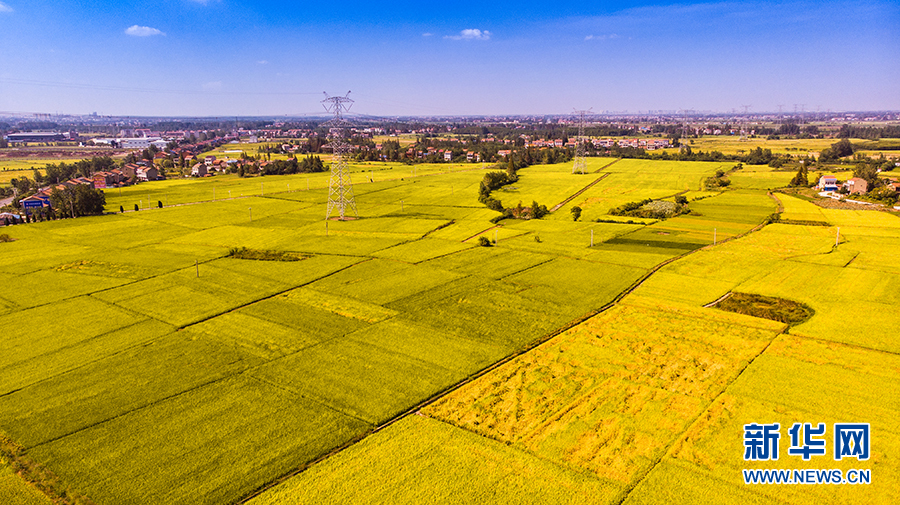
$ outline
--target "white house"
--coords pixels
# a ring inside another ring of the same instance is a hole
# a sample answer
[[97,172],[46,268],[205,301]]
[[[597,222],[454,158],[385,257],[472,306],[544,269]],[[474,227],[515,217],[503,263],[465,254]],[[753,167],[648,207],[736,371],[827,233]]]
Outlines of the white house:
[[820,179],[818,183],[817,188],[823,191],[838,191],[837,178],[833,175],[823,175]]

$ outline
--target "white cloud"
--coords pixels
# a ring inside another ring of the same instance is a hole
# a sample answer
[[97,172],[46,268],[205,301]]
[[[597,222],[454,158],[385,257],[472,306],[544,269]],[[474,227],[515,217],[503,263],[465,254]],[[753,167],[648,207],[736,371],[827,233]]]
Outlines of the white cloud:
[[433,34],[429,32],[427,32],[422,34],[423,37],[429,37],[433,36]]
[[165,35],[165,33],[155,28],[145,26],[133,25],[125,30],[125,33],[132,36],[143,37],[161,35]]
[[459,35],[447,36],[443,37],[446,39],[455,40],[489,40],[492,34],[488,30],[472,29],[463,29]]
[[611,34],[607,35],[587,35],[584,40],[586,41],[593,40],[606,40],[615,39],[619,38],[619,35],[615,34]]
[[6,4],[2,2],[0,2],[0,13],[4,12],[9,13],[14,12],[14,11],[11,7]]
[[214,81],[212,82],[208,82],[202,85],[203,90],[218,90],[222,88],[222,82],[220,81]]
[[260,60],[256,62],[258,63],[256,64],[265,65],[269,63],[267,60]]

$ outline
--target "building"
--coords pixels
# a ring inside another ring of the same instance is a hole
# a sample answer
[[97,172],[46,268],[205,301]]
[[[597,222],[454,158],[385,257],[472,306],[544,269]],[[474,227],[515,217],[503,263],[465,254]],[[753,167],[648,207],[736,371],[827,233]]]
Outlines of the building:
[[51,208],[49,195],[44,193],[38,193],[22,199],[19,201],[26,213],[30,213],[31,210],[46,207]]
[[863,194],[867,193],[867,188],[868,184],[866,180],[859,178],[852,178],[844,183],[843,187],[847,188],[850,194]]
[[54,132],[24,132],[20,133],[12,133],[7,135],[8,142],[55,142],[67,140],[66,134]]
[[837,178],[833,175],[823,175],[820,179],[817,185],[817,188],[822,191],[838,191]]
[[197,163],[192,167],[191,174],[192,177],[205,177],[208,173],[208,166],[204,163]]
[[133,137],[131,138],[123,138],[117,139],[119,146],[126,149],[145,149],[153,145],[159,149],[162,150],[166,148],[169,143],[158,137]]
[[143,181],[150,181],[158,179],[158,171],[155,167],[151,166],[141,166],[136,169],[136,176],[138,180]]

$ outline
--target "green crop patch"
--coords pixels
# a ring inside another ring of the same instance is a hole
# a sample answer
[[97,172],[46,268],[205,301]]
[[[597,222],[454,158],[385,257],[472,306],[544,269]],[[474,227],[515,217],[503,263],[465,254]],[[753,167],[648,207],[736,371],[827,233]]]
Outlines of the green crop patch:
[[395,351],[351,339],[345,338],[331,340],[258,367],[250,372],[253,376],[289,389],[304,397],[313,398],[343,413],[373,424],[381,423],[414,405],[434,392],[450,385],[460,376],[449,370]]
[[509,249],[496,247],[473,247],[453,254],[447,255],[428,261],[424,265],[467,275],[474,275],[482,278],[497,279],[519,272],[551,260],[553,256]]
[[260,362],[229,347],[216,344],[210,341],[186,338],[180,333],[170,335],[94,362],[4,396],[0,397],[0,428],[27,448],[60,438],[134,410],[141,409],[158,401],[241,371]]
[[328,221],[329,231],[337,233],[341,232],[359,234],[365,233],[374,236],[389,236],[396,235],[403,236],[407,239],[418,238],[447,224],[450,220],[400,216],[395,217],[376,217],[370,218],[364,217],[358,220],[342,221]]
[[438,328],[468,337],[480,342],[487,342],[513,350],[533,341],[583,314],[561,301],[548,299],[536,299],[517,293],[523,288],[507,283],[482,279],[472,275],[393,302],[388,307],[404,313],[399,317],[427,327]]
[[501,239],[499,243],[501,247],[511,249],[555,256],[564,256],[582,258],[590,256],[592,252],[591,245],[592,235],[594,246],[642,228],[642,225],[622,225],[602,223],[561,222],[557,221],[532,221],[517,222],[503,226],[521,233],[507,240]]
[[[138,323],[146,318],[110,305],[104,302],[85,297],[79,297],[52,305],[47,305],[0,316],[0,327],[4,328],[4,338],[0,339],[0,369],[5,369],[18,363],[49,353],[56,352],[69,346],[76,345],[95,337]],[[33,324],[36,320],[41,324]]]
[[[166,207],[162,209],[155,208],[157,199],[153,199],[153,208],[146,210],[126,214],[127,218],[152,223],[165,223],[189,229],[206,229],[226,225],[247,224],[260,219],[297,210],[296,204],[280,200],[255,197],[205,203],[201,205],[188,205],[177,207]],[[125,209],[131,209],[131,205],[125,205]]]
[[214,317],[182,330],[186,334],[195,335],[235,347],[248,354],[269,360],[286,355],[319,342],[319,338],[307,331],[275,322],[249,314],[247,310],[240,310]]
[[[517,293],[536,300],[554,301],[572,306],[576,313],[586,313],[592,310],[601,308],[645,273],[643,269],[565,258],[558,258],[502,279],[506,282],[528,288]],[[581,296],[572,296],[572,293],[581,293]]]
[[98,293],[94,296],[147,315],[180,326],[201,321],[209,317],[276,294],[333,272],[352,264],[354,260],[348,258],[321,256],[298,262],[269,262],[259,261],[239,262],[223,259],[190,267],[118,288]]
[[745,293],[733,292],[727,297],[715,304],[714,307],[728,311],[777,321],[788,324],[798,324],[812,317],[814,311],[809,307],[794,301],[781,298]]
[[372,256],[383,258],[390,259],[412,263],[419,263],[431,259],[465,250],[474,246],[459,242],[437,239],[425,238],[419,240],[408,242],[379,251],[374,252]]
[[500,443],[421,416],[410,416],[340,453],[252,499],[248,505],[268,505],[290,503],[385,503],[402,504],[425,503],[540,503],[550,505],[584,505],[602,502],[618,494],[622,488],[615,483],[577,472]]
[[478,341],[437,328],[418,325],[410,321],[395,318],[366,327],[346,336],[359,342],[394,351],[415,359],[457,372],[458,378],[472,373],[505,356],[505,349],[501,346],[482,341]]
[[[98,298],[177,326],[181,326],[201,321],[209,317],[277,293],[289,289],[292,285],[229,270],[213,264],[205,264],[196,268],[192,267],[95,294]],[[197,270],[202,271],[198,277]]]
[[133,279],[137,279],[151,276],[154,272],[149,269],[142,268],[136,265],[122,264],[101,261],[89,260],[80,260],[57,266],[54,270],[58,272],[86,274],[94,276]]
[[296,334],[293,340],[299,340],[303,342],[310,340],[318,342],[328,340],[345,335],[364,327],[369,323],[356,318],[344,316],[333,311],[321,308],[305,303],[302,299],[292,298],[288,294],[284,294],[255,303],[243,308],[238,312],[278,324],[292,329]]
[[395,316],[398,312],[377,305],[351,298],[333,295],[323,292],[305,288],[300,288],[281,295],[282,298],[295,303],[300,303],[331,312],[340,316],[356,319],[368,323],[377,323]]
[[676,253],[690,251],[709,245],[707,243],[695,241],[689,238],[685,238],[681,240],[671,240],[678,237],[669,234],[662,236],[653,236],[654,232],[647,232],[630,234],[626,236],[613,238],[603,243],[612,246],[619,246],[628,251],[634,250],[638,251],[644,248],[651,248],[646,250],[658,249],[665,250],[672,250]]
[[413,266],[396,261],[377,259],[358,264],[319,281],[312,283],[309,287],[316,290],[341,296],[349,297],[380,305],[424,291],[459,278],[461,275],[421,265]]
[[18,305],[23,308],[32,307],[58,302],[72,298],[105,290],[128,284],[133,281],[126,277],[114,277],[105,272],[101,275],[92,275],[81,273],[71,273],[71,270],[58,271],[54,269],[35,272],[28,275],[14,278],[15,292],[11,294]]
[[368,256],[377,251],[405,242],[409,239],[395,234],[386,237],[364,234],[343,234],[328,230],[323,223],[319,223],[291,233],[277,233],[273,236],[267,238],[268,248],[295,251],[311,254],[336,254],[361,257]]
[[[153,320],[146,320],[112,329],[92,320],[89,313],[87,318],[75,320],[83,325],[56,333],[56,328],[27,327],[27,331],[21,338],[9,340],[19,351],[12,354],[3,354],[6,358],[0,368],[0,395],[49,379],[58,375],[161,337],[176,330],[172,326]],[[95,312],[92,317],[107,317],[122,324],[122,317],[114,311]],[[43,315],[39,312],[25,311],[35,317]],[[49,334],[41,334],[42,330],[49,330]],[[3,320],[3,325],[9,320]]]
[[270,229],[240,225],[225,225],[202,230],[172,238],[166,242],[179,247],[184,245],[191,246],[203,246],[224,248],[226,253],[231,247],[262,248],[272,247],[271,244],[284,235],[284,230]]
[[367,429],[367,424],[243,374],[215,382],[96,425],[32,449],[30,454],[61,478],[99,503],[126,503],[143,504],[174,503],[217,504],[245,495],[272,480],[273,476],[284,475]]
[[132,248],[143,245],[162,242],[178,236],[185,235],[192,232],[191,228],[176,224],[161,222],[153,222],[118,215],[98,217],[80,218],[72,221],[79,222],[77,226],[57,227],[47,226],[47,234],[60,242],[98,247]]
[[[90,248],[76,245],[64,246],[50,237],[25,233],[17,237],[15,241],[3,245],[0,249],[0,272],[19,275],[27,274],[44,269],[53,268],[61,264],[84,259],[86,254],[94,251]],[[16,226],[13,233],[17,233],[19,228],[26,228],[29,232],[33,231],[23,226]]]

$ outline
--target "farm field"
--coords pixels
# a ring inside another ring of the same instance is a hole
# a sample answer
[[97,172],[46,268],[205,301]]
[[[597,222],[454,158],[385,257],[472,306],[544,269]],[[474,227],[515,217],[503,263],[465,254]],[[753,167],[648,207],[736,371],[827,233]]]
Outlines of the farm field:
[[[572,489],[590,490],[594,503],[894,503],[898,500],[900,428],[896,421],[900,406],[898,343],[892,324],[899,273],[884,253],[900,237],[898,216],[880,212],[827,210],[786,195],[777,195],[784,205],[784,219],[826,221],[830,226],[771,225],[739,239],[704,248],[664,266],[614,306],[475,379],[344,452],[254,498],[253,504],[290,503],[321,498],[359,503],[429,503],[437,490],[449,489],[463,502],[478,503],[498,489],[514,503],[529,503],[521,495],[551,493],[563,502],[581,503],[583,497],[569,494]],[[830,455],[809,461],[783,453],[780,461],[744,462],[743,425],[776,422],[786,428],[797,422],[827,423],[867,422],[879,439],[870,459],[835,462]],[[811,319],[794,326],[704,306],[733,290],[797,300],[815,309]],[[873,483],[863,486],[769,486],[744,484],[741,469],[871,469]],[[448,468],[485,467],[484,473],[464,475],[464,490]],[[507,466],[495,470],[495,451],[516,449]],[[873,321],[849,322],[840,316],[850,306]],[[586,481],[570,487],[560,483],[570,471]],[[387,455],[397,451],[410,451],[403,465]],[[842,242],[835,248],[836,224],[841,226]],[[505,490],[508,482],[517,482],[516,490]],[[533,472],[550,464],[538,479]]]
[[[481,167],[461,166],[354,166],[358,221],[324,221],[328,174],[286,176],[168,180],[109,192],[108,209],[129,212],[7,228],[13,242],[0,243],[0,278],[16,288],[0,293],[0,325],[5,329],[0,356],[0,433],[53,479],[58,492],[88,496],[96,503],[226,503],[250,498],[261,503],[308,501],[440,502],[442,498],[528,503],[535,495],[557,503],[612,503],[644,494],[646,479],[662,479],[685,435],[700,430],[690,441],[721,445],[722,428],[698,429],[730,395],[756,402],[772,400],[753,391],[772,374],[809,373],[792,346],[813,342],[809,364],[838,355],[844,346],[860,354],[852,369],[871,374],[876,392],[892,387],[866,359],[871,351],[889,368],[898,345],[887,330],[897,266],[883,255],[900,236],[898,217],[884,213],[832,211],[780,194],[786,220],[809,214],[840,228],[845,241],[835,248],[832,226],[761,225],[779,204],[754,184],[718,193],[700,192],[703,178],[724,167],[718,163],[591,159],[594,174],[571,175],[571,164],[524,167],[515,186],[495,192],[509,206],[520,197],[554,206],[604,177],[542,220],[489,222],[497,214],[477,202]],[[816,315],[797,327],[702,306],[733,290],[793,299],[813,307]],[[680,193],[705,197],[691,202],[692,213],[666,220],[626,223],[594,222],[615,205],[648,197],[671,198]],[[833,314],[850,302],[880,313],[849,332]],[[291,253],[299,261],[259,261],[230,256],[238,248]],[[723,479],[732,451],[719,457],[708,475],[691,466],[698,479]],[[887,404],[870,421],[881,432],[899,431],[882,423],[899,409]],[[170,206],[130,211],[136,199],[161,200],[165,194]],[[828,278],[849,286],[844,297],[827,297]],[[361,482],[382,482],[372,494],[361,495]],[[569,208],[582,203],[585,213],[574,222]],[[876,503],[886,497],[877,481],[872,487]],[[417,411],[378,431],[371,431],[410,411]],[[349,448],[316,464],[321,457],[349,444]],[[887,457],[884,468],[896,472],[897,462]],[[478,236],[496,242],[479,248]],[[306,468],[276,487],[273,482]]]
[[[740,154],[756,148],[769,149],[776,154],[806,155],[808,153],[818,154],[822,149],[828,148],[837,141],[833,139],[787,139],[769,140],[763,137],[751,138],[742,141],[739,136],[703,136],[697,139],[691,139],[694,144],[689,144],[693,150],[712,151],[718,151],[724,154]],[[861,139],[849,139],[853,142],[866,142]]]
[[56,161],[49,160],[45,160],[38,163],[23,163],[16,166],[0,170],[0,185],[4,185],[9,184],[12,179],[24,177],[31,179],[34,177],[32,167],[39,169],[49,163],[56,163]]

